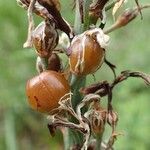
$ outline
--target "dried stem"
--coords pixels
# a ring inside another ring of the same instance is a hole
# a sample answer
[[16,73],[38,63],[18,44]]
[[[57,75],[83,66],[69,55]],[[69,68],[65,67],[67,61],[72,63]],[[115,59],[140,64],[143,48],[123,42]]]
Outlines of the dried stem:
[[116,71],[115,73],[116,66],[107,60],[105,56],[104,61],[108,66],[109,66],[112,71],[114,75],[114,80],[116,77]]
[[81,23],[84,23],[84,13],[83,2],[84,4],[83,0],[79,0],[79,7],[81,20]]
[[120,73],[122,74],[121,75],[117,77],[111,85],[111,88],[113,88],[119,83],[125,80],[130,77],[136,77],[141,78],[145,81],[147,85],[150,85],[150,75],[146,74],[142,72],[136,71],[135,72],[129,71],[124,71]]
[[111,91],[112,91],[115,86],[125,80],[129,78],[130,77],[137,77],[142,79],[147,83],[145,84],[150,85],[150,75],[146,74],[142,72],[136,71],[124,71],[118,76],[117,76],[115,80],[110,84],[106,81],[103,81],[89,86],[84,88],[82,88],[81,87],[80,92],[85,95],[92,93],[95,93],[101,96],[102,97],[107,95],[111,92],[108,90],[110,87]]
[[150,6],[148,3],[147,5],[141,6],[139,6],[133,9],[134,10],[130,9],[126,10],[123,14],[119,16],[115,23],[110,27],[103,32],[106,34],[107,34],[126,25],[136,18],[139,13],[141,14],[141,10],[146,8],[150,8]]
[[88,133],[87,132],[85,128],[81,127],[78,127],[80,126],[73,123],[72,123],[68,122],[70,123],[66,122],[56,121],[54,123],[48,124],[54,127],[52,128],[61,127],[66,127],[71,129],[76,130],[84,134]]
[[28,34],[27,41],[25,42],[23,46],[24,48],[28,48],[32,47],[32,33],[34,29],[34,25],[33,14],[33,9],[36,2],[36,0],[31,0],[28,8],[28,24],[29,22],[28,30]]

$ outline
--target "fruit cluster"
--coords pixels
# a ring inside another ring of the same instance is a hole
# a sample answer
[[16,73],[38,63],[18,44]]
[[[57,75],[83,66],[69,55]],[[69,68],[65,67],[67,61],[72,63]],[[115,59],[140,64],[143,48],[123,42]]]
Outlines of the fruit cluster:
[[[36,67],[39,73],[39,74],[31,79],[27,82],[26,91],[29,103],[33,109],[42,112],[49,112],[59,107],[59,102],[61,98],[71,91],[69,83],[71,74],[73,74],[76,76],[84,76],[93,73],[99,69],[104,61],[105,53],[105,49],[109,41],[109,37],[103,33],[103,32],[100,28],[96,28],[92,29],[86,31],[81,34],[75,36],[68,24],[64,21],[69,30],[67,31],[59,27],[60,19],[55,19],[56,14],[52,16],[52,12],[50,13],[44,7],[44,3],[37,1],[39,2],[35,2],[34,9],[27,9],[31,11],[30,12],[29,16],[33,10],[37,15],[44,17],[44,19],[35,29],[30,27],[33,27],[33,21],[31,15],[29,18],[29,30],[30,30],[27,41],[26,43],[31,43],[25,45],[31,45],[36,50],[37,58]],[[62,31],[67,33],[68,37],[70,40],[70,44],[69,48],[70,53],[68,55],[69,67],[66,68],[62,66],[58,52],[56,52],[58,48],[57,47],[59,44],[59,37],[58,30],[62,30]],[[52,8],[60,15],[60,5],[59,1],[49,1],[48,5]],[[19,1],[22,6],[24,5],[30,8],[34,1],[30,1],[26,0],[27,1]],[[69,69],[67,77],[64,75],[67,69],[68,71]]]
[[[28,19],[29,23],[28,30],[28,37],[24,47],[34,47],[37,55],[36,67],[39,74],[28,81],[26,87],[26,93],[30,106],[37,111],[48,114],[49,124],[48,126],[52,135],[57,127],[67,127],[78,131],[83,134],[84,140],[80,143],[70,143],[69,140],[76,139],[80,136],[77,133],[70,138],[69,136],[67,145],[75,146],[76,147],[71,149],[80,149],[85,150],[90,149],[90,143],[93,139],[98,143],[92,147],[99,149],[101,148],[105,150],[111,149],[118,134],[115,129],[118,119],[117,113],[113,110],[112,103],[112,91],[115,86],[129,77],[141,77],[150,86],[150,76],[140,72],[124,71],[117,77],[114,68],[116,67],[105,59],[106,49],[109,42],[109,37],[107,34],[112,31],[126,25],[137,16],[140,10],[144,8],[139,6],[136,0],[138,7],[132,10],[124,12],[111,27],[106,30],[103,29],[106,22],[106,11],[109,7],[105,9],[105,5],[109,0],[103,0],[91,1],[91,5],[89,1],[77,0],[75,4],[79,14],[75,16],[80,16],[80,22],[83,26],[82,33],[78,33],[73,29],[61,15],[60,11],[61,9],[59,0],[17,0],[19,5],[28,10]],[[115,77],[111,84],[106,80],[84,87],[78,86],[80,80],[86,77],[87,75],[95,73],[101,66],[104,62],[112,69]],[[106,123],[107,123],[112,127],[112,132],[107,143],[102,142],[102,138]],[[33,13],[43,18],[43,20],[35,29],[34,27]],[[114,2],[110,5],[110,9],[114,4],[114,14],[125,1]],[[60,53],[64,53],[67,57],[67,65],[64,65],[60,59]],[[101,106],[101,98],[107,95],[107,109]],[[64,43],[60,36],[61,33],[67,35],[68,41]],[[85,12],[83,3],[89,7],[85,8],[89,12]],[[101,19],[101,23],[98,27],[97,23],[99,18]],[[64,137],[70,135],[63,132]],[[74,101],[77,101],[76,105],[74,107]],[[82,94],[83,98],[79,95]],[[82,110],[83,106],[85,110]],[[76,82],[76,84],[72,83]]]

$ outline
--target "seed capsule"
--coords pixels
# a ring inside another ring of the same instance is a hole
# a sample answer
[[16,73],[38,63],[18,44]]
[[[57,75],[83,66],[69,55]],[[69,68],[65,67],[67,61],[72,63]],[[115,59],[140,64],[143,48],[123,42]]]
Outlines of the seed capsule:
[[116,112],[112,111],[113,112],[108,112],[107,117],[107,123],[111,126],[116,126],[116,125],[118,121],[118,114]]
[[106,47],[108,43],[109,38],[108,36],[104,34],[102,30],[97,28],[85,32],[82,34],[75,37],[72,42],[70,47],[71,53],[69,58],[70,62],[70,68],[71,72],[77,75],[85,75],[93,73],[101,66],[104,60],[105,50]]
[[106,119],[106,112],[103,108],[103,110],[99,110],[93,109],[93,112],[92,110],[89,116],[90,123],[91,125],[92,133],[96,134],[94,135],[99,135],[103,133],[104,131]]
[[34,77],[27,82],[26,88],[26,92],[30,106],[35,110],[39,111],[40,112],[49,112],[54,109],[58,107],[59,105],[58,103],[60,99],[68,93],[70,92],[70,87],[67,81],[62,74],[59,73],[54,71],[45,71],[43,72],[37,76]]
[[55,23],[51,20],[46,20],[42,22],[37,26],[32,35],[33,44],[36,50],[37,54],[41,57],[49,57],[51,54],[53,49],[57,46],[59,37],[57,31],[55,27]]

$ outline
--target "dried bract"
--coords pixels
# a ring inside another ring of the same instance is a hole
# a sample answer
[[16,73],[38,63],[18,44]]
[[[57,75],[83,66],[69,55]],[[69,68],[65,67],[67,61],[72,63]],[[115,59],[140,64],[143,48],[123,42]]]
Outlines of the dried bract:
[[107,122],[112,128],[112,132],[114,132],[116,126],[118,121],[118,116],[116,112],[112,111],[111,111],[107,113]]
[[105,126],[106,118],[106,110],[99,108],[101,109],[96,110],[98,109],[95,109],[91,110],[91,111],[88,118],[89,119],[92,131],[93,134],[98,135],[103,134]]
[[109,0],[95,0],[97,1],[93,0],[92,4],[90,5],[89,12],[90,17],[91,17],[96,20],[94,21],[96,22],[98,18],[99,18],[103,19],[103,15],[102,12],[106,4]]
[[62,17],[60,12],[57,8],[56,6],[58,2],[57,0],[55,3],[55,0],[51,0],[47,1],[49,0],[45,0],[41,1],[43,0],[38,0],[39,4],[43,6],[45,8],[46,8],[49,13],[50,15],[51,13],[51,17],[52,15],[57,25],[57,28],[66,33],[69,37],[69,38],[73,38],[73,36],[74,34],[72,29],[69,23]]
[[[33,12],[37,15],[45,19],[49,19],[48,18],[50,19],[53,18],[52,15],[49,14],[46,8],[41,5],[36,1],[36,2],[33,8]],[[20,6],[24,8],[26,11],[28,9],[30,2],[30,0],[17,0],[17,2],[19,5]]]
[[41,57],[49,57],[51,54],[53,49],[57,46],[58,42],[58,37],[59,39],[58,33],[55,26],[55,22],[52,20],[46,20],[42,22],[36,27],[36,28],[33,32],[32,36],[33,44],[36,50],[37,54]]

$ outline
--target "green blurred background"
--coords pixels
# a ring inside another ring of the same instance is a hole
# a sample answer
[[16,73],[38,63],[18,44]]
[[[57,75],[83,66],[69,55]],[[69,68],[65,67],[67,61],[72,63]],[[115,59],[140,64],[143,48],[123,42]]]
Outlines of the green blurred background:
[[[54,138],[50,137],[46,124],[46,117],[39,113],[32,111],[28,106],[25,94],[25,85],[27,80],[36,74],[35,64],[36,56],[33,49],[23,49],[22,46],[26,39],[27,29],[27,19],[25,11],[17,5],[15,1],[5,0],[1,0],[0,3],[0,150],[61,150],[63,145],[61,134],[58,133]],[[115,108],[119,115],[118,131],[124,132],[124,136],[119,137],[115,145],[117,150],[132,150],[136,149],[141,150],[150,150],[150,108],[149,110],[150,102],[150,90],[141,80],[135,79],[131,79],[118,86],[114,92],[114,99],[113,103]],[[142,21],[139,17],[127,26],[110,34],[111,38],[111,43],[107,50],[107,59],[115,64],[116,64],[118,74],[123,70],[129,69],[134,70],[139,70],[150,74],[150,66],[149,68],[150,58],[150,14],[150,10],[144,10],[143,15],[144,19]],[[73,22],[73,12],[71,9],[71,0],[62,0],[63,5],[62,8],[62,12],[64,16],[69,22]],[[112,74],[109,68],[104,64],[101,69],[96,74],[96,80],[112,80]],[[87,82],[87,84],[94,82],[93,77],[89,75]],[[110,18],[108,24],[114,23],[110,12]],[[148,3],[150,0],[142,0],[142,4]],[[135,4],[134,0],[129,3],[130,6],[136,5]],[[39,17],[36,22],[39,22]]]

